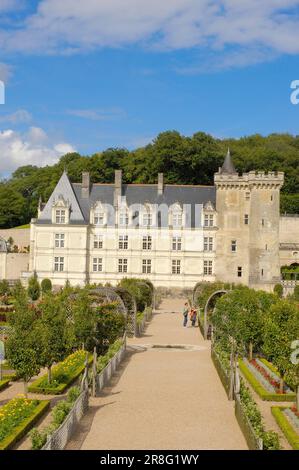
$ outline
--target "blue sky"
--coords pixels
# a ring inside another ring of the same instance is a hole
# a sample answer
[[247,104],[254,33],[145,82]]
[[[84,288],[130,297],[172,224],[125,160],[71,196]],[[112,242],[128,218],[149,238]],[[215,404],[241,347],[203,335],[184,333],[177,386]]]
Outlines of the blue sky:
[[290,103],[291,82],[299,78],[299,0],[170,0],[164,3],[159,0],[88,0],[81,2],[74,0],[0,0],[0,77],[6,85],[6,103],[0,106],[0,173],[5,175],[20,165],[31,164],[43,165],[54,163],[64,152],[76,150],[83,154],[91,154],[111,146],[133,148],[147,144],[161,131],[175,129],[186,135],[202,130],[218,137],[238,137],[254,133],[288,132],[299,135],[299,107]]

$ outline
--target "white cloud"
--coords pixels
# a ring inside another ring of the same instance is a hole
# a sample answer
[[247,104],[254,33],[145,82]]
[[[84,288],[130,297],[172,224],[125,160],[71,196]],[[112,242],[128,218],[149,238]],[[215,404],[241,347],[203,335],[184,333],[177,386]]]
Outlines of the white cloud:
[[19,109],[21,110],[18,110],[13,113],[4,115],[0,115],[0,122],[6,122],[14,124],[21,123],[26,123],[31,122],[32,118],[31,114],[27,111],[23,109]]
[[75,151],[72,145],[64,142],[51,142],[51,140],[43,130],[32,126],[27,133],[23,134],[17,132],[10,129],[6,130],[0,132],[0,153],[1,157],[0,164],[0,173],[6,174],[16,169],[17,167],[30,164],[40,166],[51,165],[57,162],[61,156],[66,153]]
[[74,116],[95,121],[103,121],[112,120],[116,119],[123,118],[126,114],[124,110],[120,108],[108,108],[106,109],[77,109],[67,110],[67,114]]
[[[22,22],[0,31],[0,50],[7,53],[15,51],[29,53],[70,54],[107,47],[123,47],[127,45],[140,45],[141,47],[164,51],[190,48],[217,54],[220,68],[251,64],[282,54],[299,54],[299,0],[143,0],[86,0],[82,2],[75,0],[40,0],[34,14],[25,15]],[[235,47],[242,50],[243,57],[231,50]],[[13,0],[2,0],[3,5],[13,4]]]
[[4,63],[0,63],[0,80],[4,82],[4,83],[8,83],[7,82],[12,74],[12,69],[10,65]]

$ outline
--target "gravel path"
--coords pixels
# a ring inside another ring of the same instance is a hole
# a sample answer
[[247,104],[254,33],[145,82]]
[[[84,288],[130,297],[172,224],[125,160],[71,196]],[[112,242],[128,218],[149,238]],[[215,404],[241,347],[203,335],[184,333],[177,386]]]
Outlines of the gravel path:
[[[106,387],[101,396],[90,400],[90,410],[81,421],[77,432],[66,449],[179,449],[247,449],[246,442],[235,418],[233,402],[229,402],[210,357],[210,343],[203,340],[197,328],[183,328],[181,311],[184,299],[165,299],[142,338],[129,340],[129,346],[127,356],[119,371],[115,374],[110,387]],[[173,348],[152,348],[152,345],[169,345],[189,345],[189,349]]]

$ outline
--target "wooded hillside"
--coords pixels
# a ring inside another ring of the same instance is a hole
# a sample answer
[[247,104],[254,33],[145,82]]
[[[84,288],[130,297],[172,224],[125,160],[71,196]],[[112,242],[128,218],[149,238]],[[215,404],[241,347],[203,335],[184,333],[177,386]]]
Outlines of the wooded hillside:
[[41,168],[29,165],[18,168],[9,179],[0,182],[0,227],[4,228],[16,226],[28,223],[32,217],[36,216],[39,196],[46,202],[65,168],[72,181],[81,181],[81,171],[89,171],[93,182],[113,182],[115,169],[122,169],[124,183],[156,183],[158,172],[164,172],[165,182],[180,184],[201,184],[212,185],[214,174],[222,164],[229,146],[236,168],[240,173],[252,170],[277,171],[285,171],[285,184],[282,191],[281,212],[299,213],[299,137],[286,134],[273,134],[266,137],[254,135],[238,139],[216,139],[207,134],[199,132],[190,137],[186,137],[175,131],[160,133],[151,144],[133,151],[117,148],[112,148],[90,156],[82,156],[76,153],[64,155],[56,165]]

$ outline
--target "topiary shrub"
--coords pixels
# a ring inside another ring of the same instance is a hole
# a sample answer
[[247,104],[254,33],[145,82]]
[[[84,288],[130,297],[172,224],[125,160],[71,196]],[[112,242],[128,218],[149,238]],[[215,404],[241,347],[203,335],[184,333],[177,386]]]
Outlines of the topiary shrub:
[[30,298],[34,301],[39,299],[40,295],[40,286],[37,277],[36,273],[34,273],[34,274],[29,280],[28,287],[27,291]]
[[282,298],[283,294],[283,288],[281,284],[276,284],[274,287],[274,293],[280,298]]
[[52,291],[52,283],[50,279],[46,278],[41,281],[41,289],[43,294],[47,293]]

